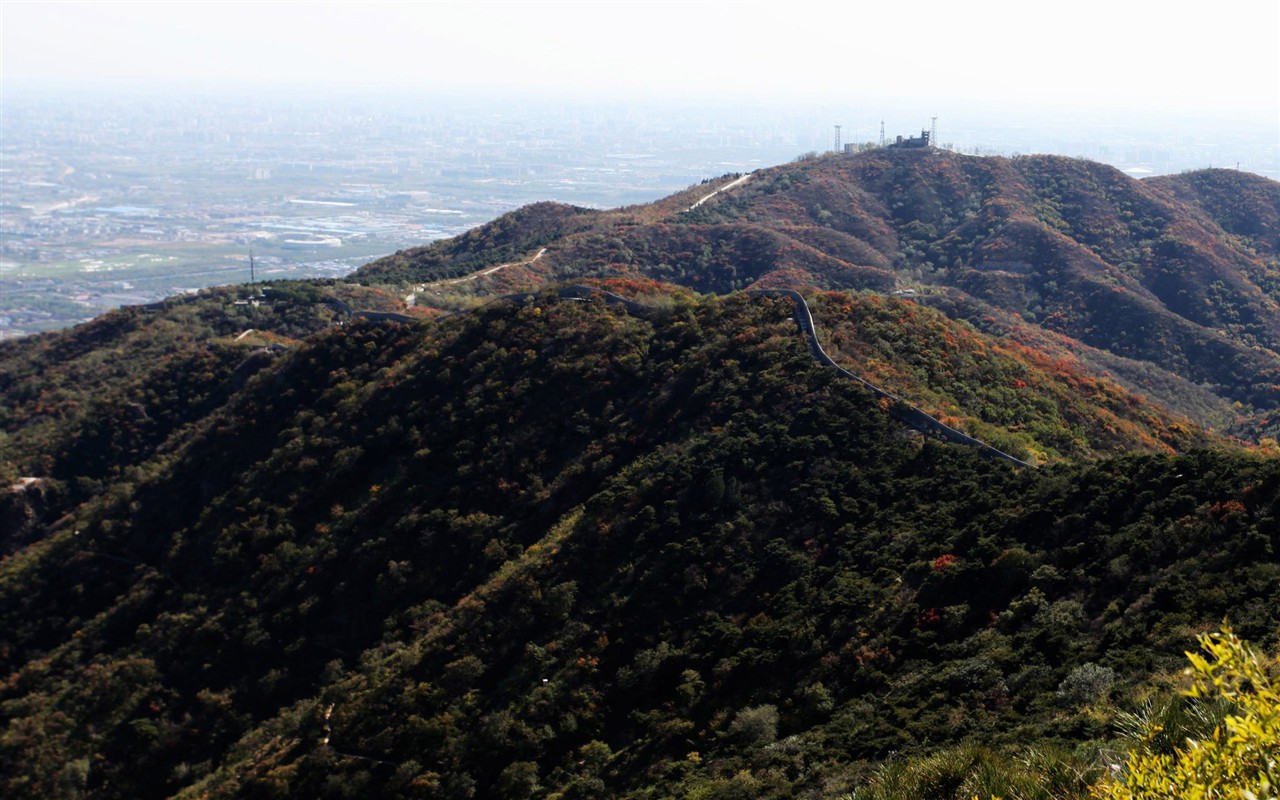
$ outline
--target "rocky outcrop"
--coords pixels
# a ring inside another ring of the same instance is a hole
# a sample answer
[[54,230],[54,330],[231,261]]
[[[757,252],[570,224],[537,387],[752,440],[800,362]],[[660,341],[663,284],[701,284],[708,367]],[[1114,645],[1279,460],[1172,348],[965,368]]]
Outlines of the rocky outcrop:
[[56,492],[53,482],[43,478],[25,477],[0,491],[0,556],[11,554],[41,537],[45,531],[48,515],[54,504]]

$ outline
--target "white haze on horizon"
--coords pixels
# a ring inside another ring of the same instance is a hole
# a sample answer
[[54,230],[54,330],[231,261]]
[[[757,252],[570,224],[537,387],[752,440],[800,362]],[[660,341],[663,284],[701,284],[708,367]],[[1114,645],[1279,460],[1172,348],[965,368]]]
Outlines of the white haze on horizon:
[[1179,112],[1280,127],[1280,2],[858,2],[548,2],[325,3],[311,2],[34,2],[7,0],[0,5],[0,78],[6,91],[44,83],[76,87],[146,83],[198,88],[211,86],[389,88],[426,92],[470,90],[553,93],[622,99],[627,97],[829,101],[851,97],[948,105],[962,104],[1135,114]]

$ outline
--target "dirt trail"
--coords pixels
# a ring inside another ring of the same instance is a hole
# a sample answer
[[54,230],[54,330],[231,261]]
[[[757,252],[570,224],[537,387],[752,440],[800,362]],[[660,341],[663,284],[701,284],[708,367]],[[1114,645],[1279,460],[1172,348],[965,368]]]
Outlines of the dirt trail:
[[752,173],[747,173],[702,197],[690,206],[686,211],[692,211],[700,206],[715,196],[739,185],[750,179]]
[[543,247],[532,258],[521,262],[509,262],[485,269],[460,278],[416,285],[414,292],[405,297],[407,307],[414,307],[416,303],[416,297],[419,292],[425,291],[428,287],[453,285],[470,281],[489,275],[510,267],[531,265],[537,261],[546,253],[547,249]]

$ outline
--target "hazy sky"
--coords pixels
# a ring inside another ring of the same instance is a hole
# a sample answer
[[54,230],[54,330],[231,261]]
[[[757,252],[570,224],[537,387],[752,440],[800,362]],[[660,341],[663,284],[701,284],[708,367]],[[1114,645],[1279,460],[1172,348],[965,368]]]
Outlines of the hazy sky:
[[809,100],[891,97],[907,99],[1191,112],[1280,123],[1280,2],[1036,2],[718,2],[491,2],[441,3],[197,2],[32,2],[4,0],[0,4],[0,66],[4,85],[13,88],[44,80],[89,84],[137,81],[262,84],[382,85],[427,90],[496,86],[589,93],[788,97]]

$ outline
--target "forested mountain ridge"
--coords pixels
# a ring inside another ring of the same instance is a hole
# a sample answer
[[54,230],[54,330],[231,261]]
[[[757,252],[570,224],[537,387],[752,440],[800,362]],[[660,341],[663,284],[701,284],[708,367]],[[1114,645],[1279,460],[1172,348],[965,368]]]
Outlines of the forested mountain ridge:
[[[886,149],[855,155],[829,155],[758,171],[738,185],[691,210],[704,186],[650,207],[578,214],[531,206],[528,235],[512,235],[515,217],[475,230],[471,254],[489,252],[488,239],[524,242],[527,256],[546,246],[545,257],[460,286],[435,286],[417,294],[419,304],[456,301],[455,295],[533,288],[570,277],[631,275],[722,293],[747,286],[914,292],[915,299],[995,332],[1022,325],[1060,335],[1097,372],[1109,371],[1124,384],[1208,425],[1224,428],[1239,416],[1254,420],[1253,436],[1272,433],[1269,421],[1280,401],[1280,256],[1280,185],[1255,175],[1218,169],[1138,181],[1102,164],[1058,157],[978,158],[932,149]],[[362,268],[356,280],[404,288],[464,274],[469,268],[456,242],[401,253]],[[1219,398],[1215,408],[1181,404],[1180,397],[1203,394],[1197,386]]]
[[[602,212],[538,203],[456,239],[373,263],[352,280],[231,287],[110,314],[81,327],[0,346],[0,620],[0,790],[8,797],[837,797],[875,784],[885,758],[959,756],[1053,785],[1039,796],[1083,797],[1125,711],[1168,697],[1191,638],[1227,617],[1242,635],[1271,650],[1280,638],[1280,469],[1268,443],[1250,449],[1202,426],[1266,433],[1277,206],[1273,183],[1219,170],[1138,183],[1100,166],[1064,159],[968,159],[943,152],[817,158],[700,185],[652,205]],[[735,289],[797,287],[808,297],[819,343],[839,366],[1038,468],[1020,469],[913,433],[879,396],[813,358],[786,297]],[[1134,324],[1169,332],[1164,363],[1116,333]],[[571,277],[637,301],[624,305],[562,288]],[[958,779],[930,796],[972,797]],[[1230,364],[1190,363],[1211,352]]]
[[[28,338],[0,349],[0,387],[9,402],[0,411],[0,480],[39,479],[5,494],[0,514],[19,521],[0,538],[0,553],[39,535],[39,529],[154,459],[172,451],[242,389],[250,376],[278,365],[280,357],[312,335],[343,327],[361,319],[352,306],[383,311],[400,307],[394,296],[354,284],[277,283],[253,290],[259,300],[246,304],[247,289],[212,290],[155,307],[122,309],[67,332]],[[1039,462],[1135,451],[1176,452],[1193,446],[1235,445],[1099,376],[1066,348],[1039,340],[1024,344],[985,335],[907,299],[827,293],[810,297],[819,340],[840,365],[951,426],[1025,460]],[[595,281],[641,301],[639,307],[661,311],[697,301],[672,285],[630,280]],[[403,309],[393,319],[430,319],[430,309]]]
[[[376,794],[423,796],[815,796],[856,784],[867,763],[892,751],[977,737],[994,745],[1107,737],[1111,691],[1126,695],[1177,663],[1189,632],[1228,613],[1244,635],[1268,643],[1275,632],[1277,461],[1244,454],[1144,456],[1019,472],[968,450],[908,437],[867,393],[810,359],[783,297],[682,302],[655,316],[547,295],[419,326],[364,322],[325,329],[281,355],[199,425],[76,511],[68,525],[1,562],[5,730],[0,745],[7,796],[274,796]],[[1078,708],[1059,700],[1054,689],[1088,661],[1114,671],[1117,684]]]

